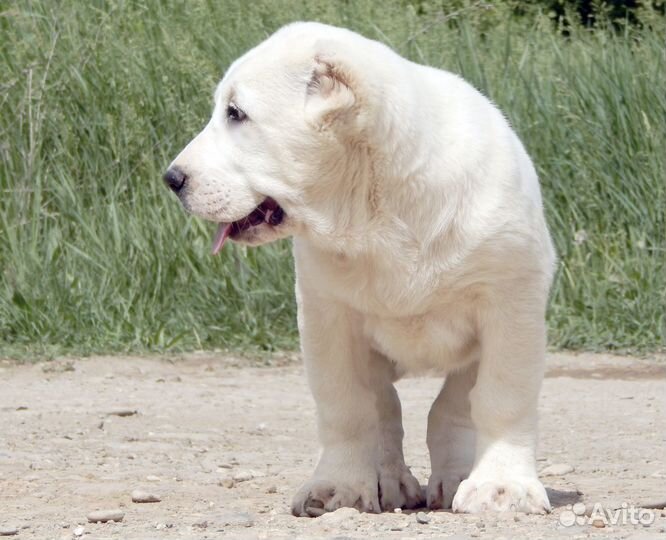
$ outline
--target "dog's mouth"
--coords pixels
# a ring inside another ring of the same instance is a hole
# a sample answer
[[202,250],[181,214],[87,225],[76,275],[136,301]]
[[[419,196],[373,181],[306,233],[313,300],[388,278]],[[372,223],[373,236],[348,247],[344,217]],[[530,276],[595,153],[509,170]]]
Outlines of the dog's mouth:
[[217,231],[213,241],[212,252],[215,255],[221,250],[225,242],[228,237],[235,239],[243,232],[254,227],[257,227],[265,224],[271,227],[276,227],[281,224],[284,219],[285,215],[284,211],[274,199],[268,197],[248,215],[236,221],[229,223],[219,223]]

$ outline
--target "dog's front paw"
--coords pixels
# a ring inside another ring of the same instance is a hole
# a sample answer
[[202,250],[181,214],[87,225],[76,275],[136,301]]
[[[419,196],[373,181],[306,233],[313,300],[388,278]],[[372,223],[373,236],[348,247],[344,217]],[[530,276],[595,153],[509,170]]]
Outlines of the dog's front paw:
[[490,511],[502,512],[507,511],[514,511],[539,514],[550,512],[551,508],[545,489],[537,478],[487,479],[481,478],[475,479],[473,475],[460,484],[453,500],[452,507],[454,512],[475,513]]
[[342,507],[353,507],[362,512],[378,513],[382,509],[379,502],[377,482],[367,483],[360,482],[356,483],[336,482],[314,478],[304,484],[294,497],[292,504],[292,515],[299,517],[317,517]]

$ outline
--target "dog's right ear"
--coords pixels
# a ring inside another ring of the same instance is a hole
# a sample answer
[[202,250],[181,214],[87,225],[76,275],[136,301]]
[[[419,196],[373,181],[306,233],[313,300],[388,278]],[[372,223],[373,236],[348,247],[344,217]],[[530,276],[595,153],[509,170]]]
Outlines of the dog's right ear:
[[357,103],[357,98],[354,92],[354,78],[349,68],[333,55],[317,54],[314,59],[312,72],[307,87],[305,110],[306,117],[312,124],[322,128],[329,126],[338,121],[344,121],[345,117],[353,112]]

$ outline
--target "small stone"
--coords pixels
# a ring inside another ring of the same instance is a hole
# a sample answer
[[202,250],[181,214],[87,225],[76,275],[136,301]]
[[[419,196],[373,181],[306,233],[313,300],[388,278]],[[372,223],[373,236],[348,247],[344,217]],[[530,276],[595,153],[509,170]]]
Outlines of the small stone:
[[430,515],[424,512],[417,512],[416,515],[416,519],[417,523],[423,524],[427,524],[430,523],[431,519]]
[[596,528],[604,528],[605,526],[604,520],[597,518],[599,519],[594,519],[592,522],[592,526],[594,526]]
[[208,526],[208,521],[206,520],[200,520],[202,521],[198,521],[192,524],[192,527],[202,529],[206,529]]
[[161,480],[159,476],[153,475],[147,475],[145,479],[150,482],[158,482]]
[[401,514],[402,512],[402,508],[398,507],[396,508],[394,508],[393,512],[397,514]]
[[541,471],[540,476],[562,476],[570,473],[574,471],[574,467],[568,464],[554,464],[547,467]]
[[158,530],[162,530],[167,528],[167,525],[164,523],[158,523],[155,525],[155,529]]
[[255,522],[254,516],[248,513],[240,512],[238,513],[231,513],[225,514],[221,517],[220,521],[223,526],[237,526],[252,527]]
[[273,494],[277,493],[277,487],[273,485],[274,486],[270,486],[267,490],[268,495],[269,494]]
[[233,488],[235,484],[234,479],[230,477],[225,477],[227,478],[221,479],[218,483],[219,485],[228,488]]
[[73,535],[77,537],[81,537],[84,533],[84,529],[85,530],[83,526],[79,526],[75,528],[73,532]]
[[136,415],[138,414],[138,410],[132,409],[117,409],[111,411],[107,414],[112,416],[125,417]]
[[19,531],[17,527],[9,526],[0,526],[0,536],[12,536],[17,535]]
[[402,531],[409,527],[409,522],[407,521],[403,521],[394,525],[389,529],[392,531]]
[[349,507],[342,507],[332,512],[325,513],[316,520],[320,523],[332,526],[337,526],[344,522],[358,518],[360,514],[357,509]]
[[119,522],[124,519],[124,513],[120,510],[102,510],[89,513],[87,516],[88,521],[92,523],[96,523],[98,522],[105,523],[110,521]]
[[152,493],[137,489],[132,492],[131,496],[132,502],[137,503],[156,503],[161,502],[161,498],[153,493]]
[[232,477],[235,482],[241,482],[248,481],[255,478],[259,477],[263,477],[266,475],[260,471],[250,470],[240,470],[234,473]]

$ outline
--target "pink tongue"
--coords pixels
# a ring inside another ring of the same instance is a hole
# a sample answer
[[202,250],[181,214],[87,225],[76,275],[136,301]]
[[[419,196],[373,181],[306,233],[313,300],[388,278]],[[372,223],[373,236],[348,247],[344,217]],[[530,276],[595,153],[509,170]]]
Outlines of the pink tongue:
[[220,251],[231,232],[232,227],[232,223],[220,223],[216,232],[212,247],[212,254],[215,255]]

